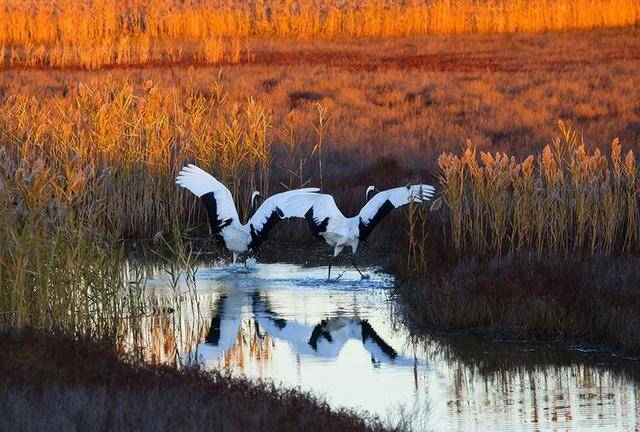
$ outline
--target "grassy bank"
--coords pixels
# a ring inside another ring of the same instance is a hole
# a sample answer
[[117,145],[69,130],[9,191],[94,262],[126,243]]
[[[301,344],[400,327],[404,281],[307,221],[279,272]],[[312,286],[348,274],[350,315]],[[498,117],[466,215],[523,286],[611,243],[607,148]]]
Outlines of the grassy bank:
[[409,320],[423,330],[467,333],[492,336],[553,341],[571,344],[593,345],[608,349],[636,354],[640,352],[640,338],[637,331],[640,325],[640,288],[637,283],[640,273],[640,261],[636,258],[592,258],[578,261],[557,259],[531,260],[508,258],[497,258],[490,260],[482,260],[441,263],[439,268],[432,268],[433,275],[419,280],[401,281],[395,290],[406,307]]
[[169,366],[140,365],[128,362],[112,349],[87,340],[27,331],[0,332],[0,430],[70,430],[166,430],[176,428],[182,430],[217,430],[232,431],[251,430],[274,431],[288,430],[323,431],[327,430],[346,431],[386,430],[377,419],[365,419],[351,412],[332,409],[325,403],[301,392],[276,388],[270,385],[258,385],[214,372],[189,368],[178,370]]
[[470,141],[459,154],[445,153],[439,158],[441,195],[431,208],[431,216],[423,207],[409,206],[409,247],[401,267],[404,280],[398,290],[409,306],[409,315],[420,325],[441,328],[451,328],[572,342],[603,344],[622,351],[640,352],[640,340],[637,336],[640,290],[638,286],[639,218],[636,159],[632,150],[624,151],[616,138],[608,150],[590,148],[579,133],[559,121],[560,136],[538,154],[534,153],[520,159],[508,154],[479,151]]

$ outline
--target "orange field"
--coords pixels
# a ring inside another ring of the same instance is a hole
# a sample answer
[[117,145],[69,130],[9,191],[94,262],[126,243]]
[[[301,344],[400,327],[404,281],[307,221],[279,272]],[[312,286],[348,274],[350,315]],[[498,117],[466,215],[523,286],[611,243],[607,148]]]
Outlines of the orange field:
[[175,62],[196,61],[208,63],[233,62],[252,58],[251,48],[247,41],[248,37],[323,38],[396,37],[485,33],[537,32],[604,27],[622,27],[635,25],[640,20],[640,5],[634,0],[415,0],[404,2],[376,0],[338,2],[329,0],[262,1],[244,2],[231,0],[214,2],[169,0],[162,2],[134,0],[118,5],[105,1],[64,2],[57,0],[47,2],[9,0],[0,11],[0,63],[15,65],[79,66],[92,69],[108,65],[139,64],[163,61]]

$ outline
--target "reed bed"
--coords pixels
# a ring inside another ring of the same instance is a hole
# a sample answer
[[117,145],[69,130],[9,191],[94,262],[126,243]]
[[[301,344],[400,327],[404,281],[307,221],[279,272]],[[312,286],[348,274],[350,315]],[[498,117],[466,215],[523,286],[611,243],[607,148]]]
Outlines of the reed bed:
[[[163,243],[175,249],[174,255],[186,256],[179,240],[180,226],[206,226],[206,217],[197,199],[175,185],[175,176],[184,164],[193,162],[215,173],[231,190],[244,217],[249,210],[249,196],[254,189],[269,193],[272,150],[270,135],[271,115],[258,101],[249,98],[241,105],[227,105],[228,94],[217,77],[205,91],[195,91],[188,82],[185,88],[162,91],[148,81],[143,88],[135,88],[126,81],[83,84],[50,98],[40,99],[28,94],[4,98],[0,107],[0,286],[0,325],[56,330],[116,339],[121,332],[119,324],[124,317],[140,306],[141,297],[123,295],[140,284],[130,284],[123,270],[123,239],[170,239]],[[168,270],[177,275],[176,265],[171,265]]]
[[522,255],[536,257],[580,257],[618,255],[637,252],[639,247],[638,200],[639,188],[636,159],[631,149],[624,155],[619,140],[612,141],[608,155],[603,154],[598,148],[591,150],[577,132],[559,121],[560,135],[538,155],[530,155],[520,162],[510,155],[478,151],[469,141],[461,155],[446,153],[439,157],[443,190],[444,217],[450,243],[457,253],[464,255]]
[[157,64],[161,65],[194,63],[201,64],[233,64],[252,61],[254,57],[249,42],[236,37],[225,38],[219,37],[207,37],[190,44],[182,43],[166,38],[153,39],[147,35],[124,35],[112,39],[81,41],[68,44],[62,41],[54,43],[34,43],[29,41],[22,45],[14,44],[0,47],[0,66],[11,67],[15,66],[37,68],[42,67],[65,68],[78,68],[94,70],[109,66],[124,66]]
[[0,10],[0,62],[9,65],[98,68],[107,65],[140,64],[154,62],[204,61],[208,63],[250,61],[253,55],[247,41],[249,37],[279,37],[312,38],[414,36],[483,33],[538,32],[556,30],[633,26],[640,20],[640,5],[634,0],[415,0],[405,1],[375,0],[336,2],[330,0],[258,1],[244,2],[232,0],[212,2],[167,0],[163,2],[136,0],[115,4],[105,1],[64,2],[57,0],[46,2],[9,0]]
[[118,290],[122,287],[120,269],[121,250],[117,247],[111,247],[91,229],[104,211],[104,203],[99,200],[91,202],[82,200],[90,189],[103,187],[103,175],[94,175],[82,166],[72,171],[70,164],[67,171],[55,172],[44,163],[42,158],[23,160],[11,155],[4,147],[0,148],[0,245],[0,326],[33,327],[52,331],[61,330],[74,334],[114,336],[117,330],[115,321],[110,319],[120,314]]
[[101,217],[93,223],[95,231],[126,238],[152,237],[160,230],[170,227],[173,220],[192,225],[205,222],[204,215],[195,199],[175,185],[174,178],[185,163],[194,163],[216,173],[237,198],[241,216],[247,216],[250,192],[257,189],[267,194],[269,190],[269,174],[272,160],[271,115],[258,101],[249,98],[241,105],[227,103],[228,94],[217,77],[204,91],[197,91],[188,83],[183,87],[162,91],[149,81],[141,88],[135,88],[126,81],[93,82],[45,99],[23,94],[6,98],[0,107],[0,147],[8,158],[16,163],[18,170],[25,164],[39,159],[53,180],[72,182],[78,173],[83,173],[86,185],[75,199],[82,208],[100,205]]

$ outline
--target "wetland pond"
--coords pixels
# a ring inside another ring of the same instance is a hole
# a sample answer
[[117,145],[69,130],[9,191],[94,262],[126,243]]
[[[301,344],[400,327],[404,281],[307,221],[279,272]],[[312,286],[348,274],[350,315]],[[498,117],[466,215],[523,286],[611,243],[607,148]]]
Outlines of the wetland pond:
[[481,338],[466,336],[429,337],[413,335],[400,318],[390,291],[394,278],[371,268],[366,269],[370,279],[364,279],[353,269],[336,267],[333,274],[340,279],[326,282],[326,268],[274,263],[256,265],[249,269],[239,266],[200,267],[192,277],[170,277],[166,272],[149,270],[139,283],[155,312],[134,329],[125,329],[126,339],[143,346],[146,359],[159,362],[197,362],[208,368],[218,368],[238,376],[271,381],[281,386],[299,388],[326,399],[330,405],[364,411],[393,422],[402,421],[416,430],[477,431],[554,430],[636,430],[640,417],[639,383],[640,372],[635,359],[575,349],[564,349],[550,345],[518,342],[491,342]]

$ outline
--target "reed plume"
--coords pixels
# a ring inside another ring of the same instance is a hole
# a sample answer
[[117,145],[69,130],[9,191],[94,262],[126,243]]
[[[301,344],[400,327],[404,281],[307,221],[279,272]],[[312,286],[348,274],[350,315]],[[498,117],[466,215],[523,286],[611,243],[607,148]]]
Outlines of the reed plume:
[[514,254],[540,257],[550,255],[564,257],[620,254],[638,250],[638,217],[636,163],[633,153],[629,151],[623,161],[621,144],[617,139],[612,142],[609,158],[598,149],[590,150],[575,130],[559,122],[561,136],[545,147],[539,156],[530,155],[521,162],[503,153],[492,155],[481,151],[479,162],[475,148],[469,141],[461,156],[447,153],[440,156],[439,162],[448,229],[451,231],[451,244],[460,254],[497,255]]

